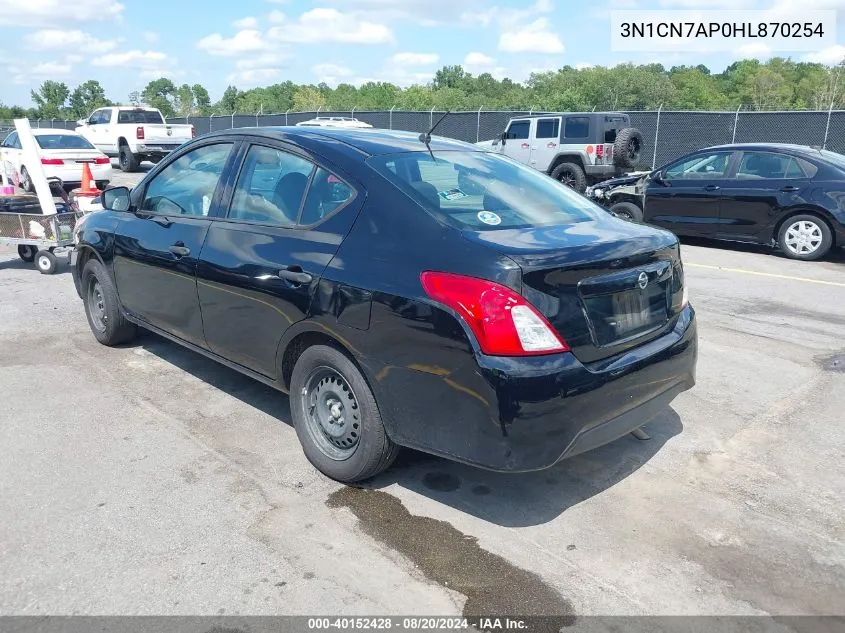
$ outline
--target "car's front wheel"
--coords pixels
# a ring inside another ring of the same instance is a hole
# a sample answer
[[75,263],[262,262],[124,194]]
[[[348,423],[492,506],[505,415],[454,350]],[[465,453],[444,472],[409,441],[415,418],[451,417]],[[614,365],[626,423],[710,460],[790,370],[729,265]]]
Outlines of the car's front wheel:
[[120,311],[117,292],[115,287],[104,265],[98,260],[92,258],[86,263],[81,276],[81,285],[86,315],[93,334],[100,343],[109,346],[117,345],[128,341],[135,337],[137,330],[136,326],[125,319]]
[[619,202],[612,205],[609,210],[615,216],[628,221],[639,223],[643,222],[643,214],[642,209],[635,204],[630,202]]
[[824,257],[831,248],[833,243],[832,232],[826,223],[813,215],[803,214],[788,218],[781,227],[778,236],[778,244],[782,251],[790,258],[802,260],[816,260]]
[[346,483],[351,483],[368,479],[386,470],[396,458],[399,448],[387,435],[372,391],[356,365],[341,351],[325,345],[316,345],[306,349],[297,360],[292,373],[290,384],[291,411],[295,428],[306,457],[317,469],[330,478]]

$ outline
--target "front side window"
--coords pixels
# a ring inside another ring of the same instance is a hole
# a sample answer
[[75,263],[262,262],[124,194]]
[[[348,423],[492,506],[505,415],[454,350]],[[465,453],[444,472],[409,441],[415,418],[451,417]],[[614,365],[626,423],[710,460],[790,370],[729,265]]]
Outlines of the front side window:
[[3,144],[5,147],[14,148],[19,148],[18,139],[18,133],[14,130],[5,140]]
[[706,179],[723,177],[727,170],[730,161],[731,153],[721,152],[723,153],[700,154],[669,167],[666,171],[664,176],[666,180],[683,179]]
[[552,119],[538,119],[537,126],[536,138],[541,139],[555,139],[559,137],[560,125],[560,119],[556,118]]
[[569,139],[584,139],[589,137],[589,128],[590,118],[587,116],[566,117],[564,136]]
[[507,131],[506,136],[507,139],[528,139],[530,135],[530,121],[516,121],[511,123]]
[[233,219],[274,224],[284,226],[296,225],[302,203],[314,166],[311,162],[293,154],[269,147],[252,145],[247,154],[238,181],[228,217]]
[[737,171],[737,179],[746,180],[771,179],[789,179],[804,178],[805,175],[797,160],[791,156],[787,155],[764,152],[745,152]]
[[604,212],[574,191],[542,173],[497,154],[484,152],[440,151],[434,153],[434,158],[427,152],[415,152],[371,157],[367,162],[386,178],[422,206],[458,228],[480,231],[572,224],[596,219]]
[[232,143],[220,143],[200,147],[184,154],[168,165],[152,179],[147,188],[141,207],[142,211],[165,215],[177,215],[203,217],[208,215],[218,182],[227,162],[232,147]]

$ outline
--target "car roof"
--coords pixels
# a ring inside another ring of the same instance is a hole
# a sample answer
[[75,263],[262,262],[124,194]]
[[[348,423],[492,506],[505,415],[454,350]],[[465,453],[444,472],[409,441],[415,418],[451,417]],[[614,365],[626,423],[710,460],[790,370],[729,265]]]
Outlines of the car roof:
[[[429,151],[419,139],[420,133],[372,128],[311,127],[301,126],[280,126],[227,130],[214,133],[210,136],[247,135],[285,141],[308,148],[313,148],[317,145],[332,141],[340,143],[369,156],[407,152]],[[474,145],[440,136],[432,136],[430,145],[431,151],[484,151]]]
[[535,113],[531,113],[520,116],[514,116],[513,119],[520,119],[543,118],[559,116],[608,116],[629,117],[627,113],[616,111],[591,111],[587,112],[557,112]]
[[697,151],[720,150],[736,150],[759,151],[776,151],[819,156],[821,148],[816,148],[804,145],[781,143],[737,143],[733,144],[728,144],[718,145],[702,149]]
[[67,135],[80,136],[78,133],[72,130],[68,130],[59,128],[35,128],[31,130],[34,135],[49,135],[53,134],[58,135]]

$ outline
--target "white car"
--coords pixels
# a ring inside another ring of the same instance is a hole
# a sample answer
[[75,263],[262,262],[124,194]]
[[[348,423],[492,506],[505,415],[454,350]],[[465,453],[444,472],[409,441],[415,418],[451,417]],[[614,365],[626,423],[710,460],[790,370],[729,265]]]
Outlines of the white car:
[[[77,187],[81,185],[82,179],[83,164],[88,163],[98,188],[103,189],[111,181],[112,171],[110,159],[87,140],[74,131],[59,129],[32,129],[35,138],[42,165],[47,178],[56,177],[69,187]],[[29,192],[33,191],[33,185],[23,157],[22,147],[17,131],[12,131],[0,146],[2,154],[2,168],[10,181]]]
[[351,117],[331,116],[318,117],[310,120],[301,122],[295,125],[299,126],[332,127],[351,128],[372,128],[373,126],[367,123],[363,122]]

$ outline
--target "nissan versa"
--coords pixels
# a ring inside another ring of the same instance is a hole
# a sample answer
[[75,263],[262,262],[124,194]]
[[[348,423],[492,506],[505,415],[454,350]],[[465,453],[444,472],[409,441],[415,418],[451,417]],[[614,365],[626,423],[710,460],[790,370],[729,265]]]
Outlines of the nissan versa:
[[297,127],[230,130],[194,139],[163,160],[131,191],[116,187],[104,193],[105,210],[88,215],[76,230],[71,270],[95,338],[107,346],[130,341],[141,326],[290,394],[293,423],[307,457],[323,474],[346,483],[366,479],[389,467],[401,445],[500,471],[532,471],[611,441],[641,426],[694,384],[697,344],[694,310],[688,305],[678,241],[670,232],[619,220],[554,180],[519,163],[468,144],[435,137],[388,131]]

